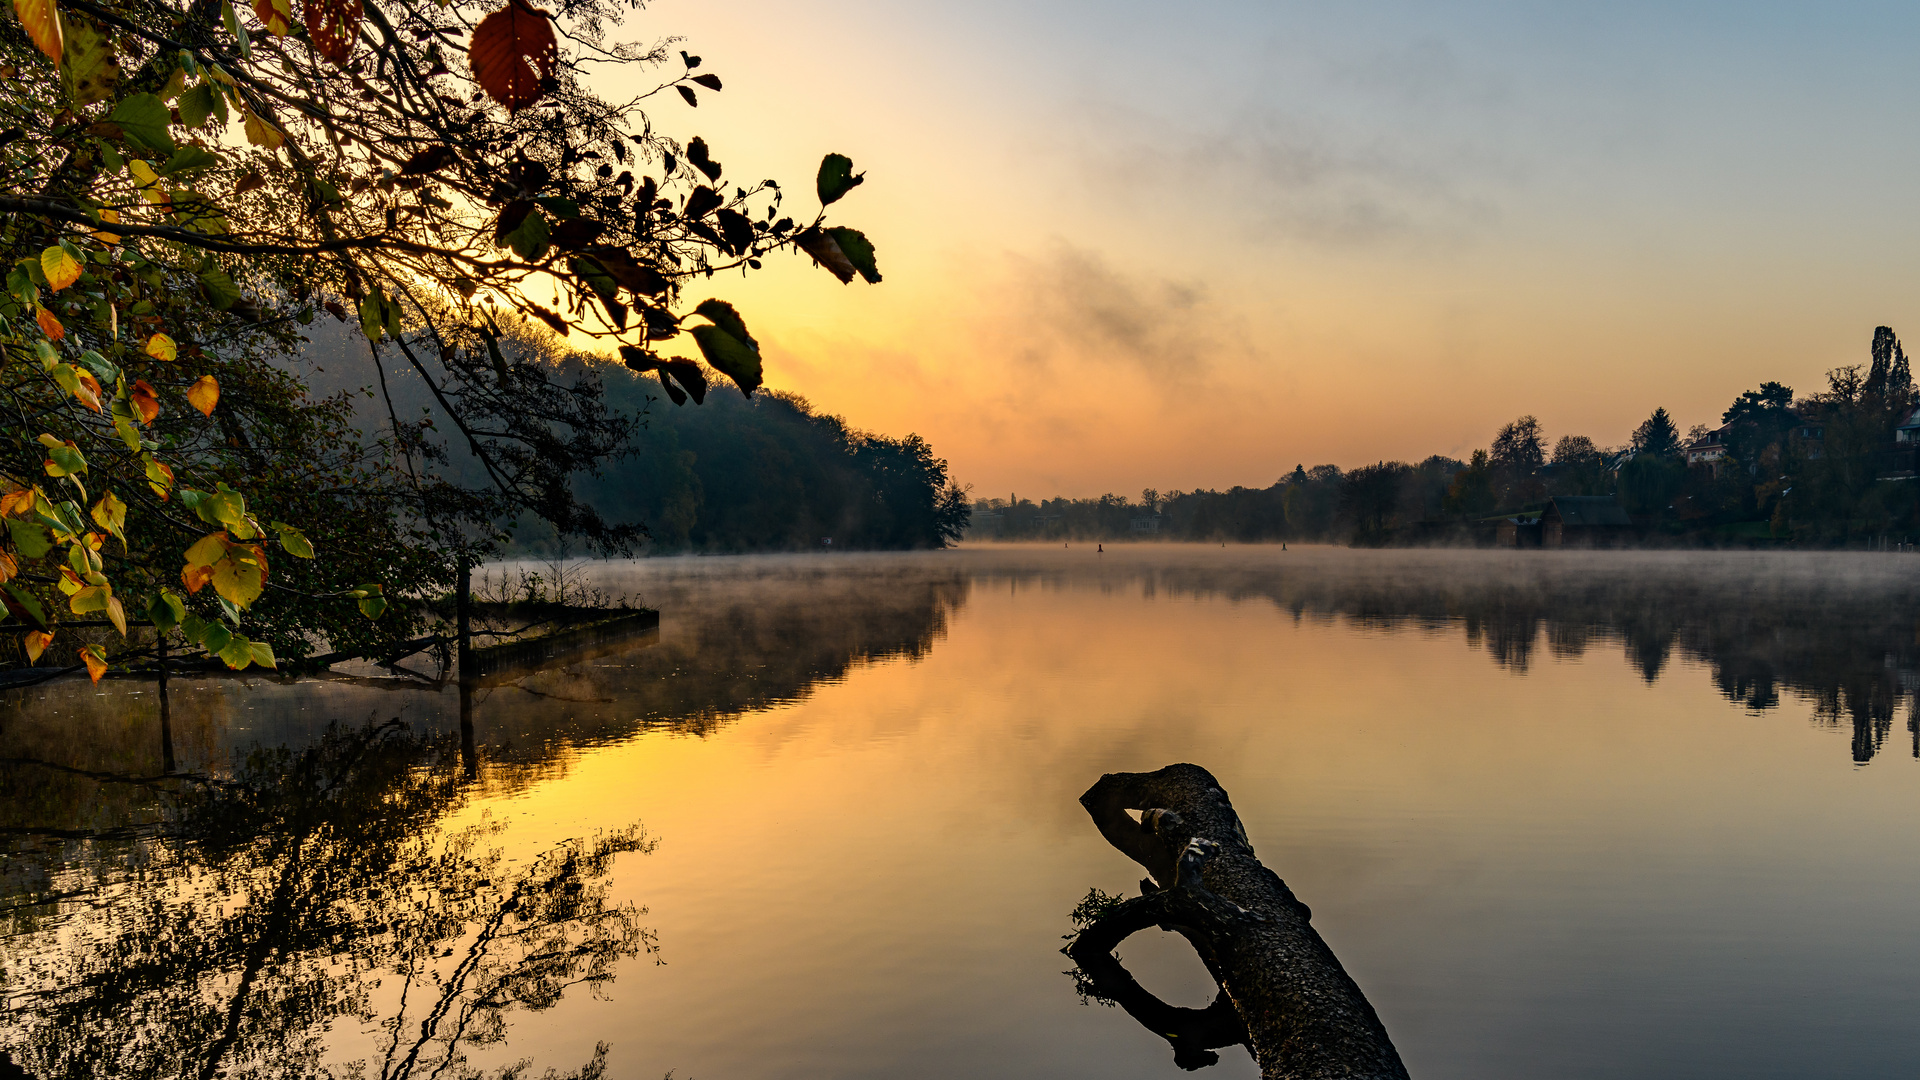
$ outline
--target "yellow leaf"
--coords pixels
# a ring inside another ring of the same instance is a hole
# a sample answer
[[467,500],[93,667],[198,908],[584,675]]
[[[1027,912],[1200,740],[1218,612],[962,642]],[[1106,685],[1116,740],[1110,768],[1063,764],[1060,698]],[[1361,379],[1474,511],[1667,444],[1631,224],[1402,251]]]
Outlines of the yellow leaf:
[[64,51],[64,31],[60,15],[54,0],[14,0],[15,13],[38,49],[57,65],[61,61]]
[[170,496],[170,490],[174,482],[174,475],[169,466],[149,456],[144,457],[145,471],[150,487],[160,499],[167,500]]
[[135,158],[128,162],[128,171],[141,187],[156,186],[159,182],[159,176],[149,163],[142,159]]
[[84,646],[80,653],[81,657],[87,668],[92,681],[97,684],[101,677],[106,673],[108,666],[104,648],[96,644]]
[[36,322],[48,339],[54,342],[62,340],[64,336],[64,327],[56,316],[50,311],[36,303],[35,308],[35,318]]
[[278,149],[284,143],[284,134],[249,109],[243,109],[245,135],[250,143],[272,150]]
[[91,508],[90,515],[95,522],[125,544],[124,525],[128,506],[112,492],[108,492]]
[[[91,235],[101,243],[109,245],[116,245],[120,243],[121,237],[117,234],[101,230],[94,230]],[[117,224],[120,220],[119,212],[112,208],[101,208],[96,211],[97,217],[103,222],[109,224]]]
[[55,635],[49,631],[29,631],[25,636],[24,646],[30,664],[36,663]]
[[265,26],[269,33],[275,36],[284,36],[290,31],[291,11],[290,0],[253,0],[253,11]]
[[117,597],[109,597],[105,611],[107,617],[114,625],[123,639],[127,636],[127,628],[125,611],[122,601]]
[[71,595],[70,608],[75,614],[86,614],[105,611],[112,597],[110,587],[101,585],[86,584],[76,575],[62,574],[69,579],[66,583],[78,585]]
[[145,353],[156,360],[171,362],[177,359],[177,345],[169,336],[163,333],[154,333],[148,340],[144,348]]
[[121,76],[110,33],[84,17],[70,19],[63,16],[64,47],[61,65],[62,83],[76,105],[84,106],[111,99],[114,95]]
[[44,250],[40,259],[41,265],[52,291],[59,292],[77,281],[83,270],[81,263],[62,247],[56,244]]
[[78,386],[73,392],[73,396],[88,408],[97,413],[102,413],[102,390],[96,378],[90,372],[74,366],[73,373]]
[[18,565],[12,554],[0,550],[0,584],[11,579],[18,574]]
[[187,391],[186,395],[190,404],[207,416],[211,415],[218,403],[220,390],[217,380],[211,375],[201,377]]
[[24,516],[32,510],[36,502],[37,488],[30,486],[12,489],[0,497],[0,517]]

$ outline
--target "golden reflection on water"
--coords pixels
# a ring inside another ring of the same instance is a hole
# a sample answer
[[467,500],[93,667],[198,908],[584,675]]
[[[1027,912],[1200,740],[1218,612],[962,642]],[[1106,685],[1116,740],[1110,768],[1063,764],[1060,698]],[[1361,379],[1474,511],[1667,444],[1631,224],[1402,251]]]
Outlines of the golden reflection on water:
[[[1899,1017],[1920,993],[1920,946],[1906,930],[1920,886],[1915,763],[1902,742],[1911,708],[1912,599],[1903,566],[1776,557],[1520,562],[1503,555],[1125,548],[1099,558],[1041,549],[825,559],[667,560],[602,571],[664,609],[659,643],[487,692],[476,704],[482,780],[445,804],[444,829],[496,826],[506,864],[525,867],[554,846],[642,824],[658,847],[613,862],[605,902],[640,910],[665,963],[625,959],[611,984],[513,1015],[502,1044],[473,1051],[476,1066],[519,1060],[573,1067],[607,1041],[611,1076],[1175,1076],[1162,1043],[1114,1011],[1078,1004],[1057,951],[1068,911],[1089,886],[1130,892],[1135,869],[1101,841],[1074,800],[1099,773],[1197,761],[1230,791],[1258,851],[1314,909],[1315,923],[1376,1005],[1416,1077],[1888,1075],[1920,1063],[1920,1040]],[[446,730],[452,693],[209,679],[174,712],[195,761],[214,765],[237,733],[308,740],[330,720],[403,715],[420,730]],[[11,757],[83,756],[95,770],[152,771],[130,734],[146,726],[126,684],[101,698],[75,687],[31,695],[0,731]],[[133,796],[40,800],[53,782],[15,765],[1,793],[10,825],[130,821],[152,811]],[[1140,941],[1125,951],[1137,974],[1173,1001],[1209,996],[1177,954]],[[341,1031],[325,1056],[351,1058],[355,1035]],[[1253,1074],[1237,1050],[1212,1075]],[[113,735],[62,747],[60,729]]]

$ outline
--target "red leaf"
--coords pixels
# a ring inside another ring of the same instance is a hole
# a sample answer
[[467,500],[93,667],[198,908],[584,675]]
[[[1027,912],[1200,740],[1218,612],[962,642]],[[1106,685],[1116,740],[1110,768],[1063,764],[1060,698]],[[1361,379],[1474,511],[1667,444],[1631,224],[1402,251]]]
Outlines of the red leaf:
[[361,0],[305,0],[304,18],[314,49],[337,66],[345,66],[351,54],[362,13]]
[[512,113],[533,103],[542,95],[541,80],[552,76],[557,56],[557,42],[548,14],[531,7],[523,0],[509,0],[508,5],[484,18],[475,29],[469,47],[469,64],[475,79],[484,91]]

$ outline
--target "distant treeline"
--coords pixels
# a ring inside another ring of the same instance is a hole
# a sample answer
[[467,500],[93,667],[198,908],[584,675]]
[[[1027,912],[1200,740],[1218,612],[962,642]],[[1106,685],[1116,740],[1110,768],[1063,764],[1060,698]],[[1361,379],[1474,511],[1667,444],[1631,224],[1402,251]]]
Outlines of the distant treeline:
[[[817,413],[804,398],[775,391],[760,391],[750,400],[718,378],[702,404],[672,405],[656,378],[568,349],[538,328],[503,321],[502,349],[508,361],[539,364],[553,382],[584,385],[607,412],[627,416],[636,427],[628,453],[605,462],[598,475],[575,480],[574,493],[611,524],[645,524],[653,551],[739,552],[814,549],[908,549],[942,547],[963,535],[969,512],[966,494],[951,481],[947,465],[917,433],[898,438],[857,429],[838,416]],[[356,422],[371,440],[390,428],[388,400],[400,422],[456,431],[416,372],[396,364],[378,387],[357,332],[317,322],[303,374],[319,393],[348,393],[355,406]],[[516,523],[507,555],[568,554],[550,528]],[[488,479],[456,438],[448,438],[433,470],[474,486]]]
[[1138,501],[1112,494],[1090,499],[987,499],[975,503],[973,538],[1015,540],[1335,541],[1355,544],[1493,542],[1498,521],[1538,514],[1553,496],[1612,496],[1634,522],[1634,535],[1643,542],[1838,546],[1920,541],[1920,479],[1916,479],[1917,396],[1908,361],[1891,328],[1876,329],[1868,364],[1833,368],[1822,391],[1800,397],[1780,382],[1765,382],[1736,396],[1716,427],[1697,425],[1683,434],[1665,408],[1656,408],[1624,446],[1604,447],[1584,435],[1564,435],[1550,445],[1540,422],[1530,414],[1501,427],[1489,446],[1464,461],[1436,454],[1416,464],[1389,460],[1347,471],[1332,465],[1298,467],[1268,487],[1142,493]]

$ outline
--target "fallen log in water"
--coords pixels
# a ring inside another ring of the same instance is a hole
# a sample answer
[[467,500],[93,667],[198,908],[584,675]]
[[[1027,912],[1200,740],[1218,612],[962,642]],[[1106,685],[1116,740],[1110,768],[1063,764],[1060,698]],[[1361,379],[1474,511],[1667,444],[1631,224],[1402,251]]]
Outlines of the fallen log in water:
[[[1104,776],[1080,798],[1107,841],[1148,870],[1142,896],[1114,904],[1092,920],[1067,947],[1091,993],[1117,1004],[1173,1045],[1176,1063],[1190,1070],[1218,1060],[1210,1050],[1244,1041],[1267,1080],[1341,1077],[1351,1080],[1406,1080],[1406,1069],[1372,1006],[1310,924],[1310,913],[1278,876],[1258,861],[1225,791],[1203,767],[1177,763],[1151,773],[1117,773]],[[1220,987],[1220,997],[1205,1010],[1183,1009],[1164,1004],[1139,986],[1111,953],[1130,934],[1155,925],[1181,933],[1192,943]]]

